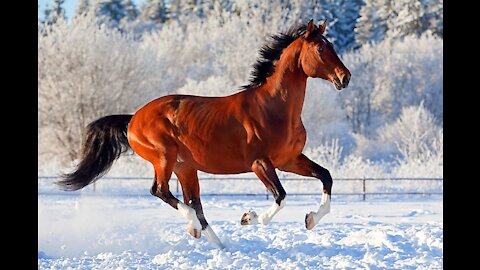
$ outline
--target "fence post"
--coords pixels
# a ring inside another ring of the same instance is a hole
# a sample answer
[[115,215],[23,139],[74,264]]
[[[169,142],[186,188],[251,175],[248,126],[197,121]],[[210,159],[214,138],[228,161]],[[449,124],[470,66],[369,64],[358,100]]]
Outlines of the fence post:
[[179,181],[177,177],[176,182],[176,194],[179,194]]
[[269,197],[269,192],[267,188],[266,193],[266,198],[268,201]]
[[362,180],[362,189],[363,197],[363,201],[366,201],[366,180],[365,175]]

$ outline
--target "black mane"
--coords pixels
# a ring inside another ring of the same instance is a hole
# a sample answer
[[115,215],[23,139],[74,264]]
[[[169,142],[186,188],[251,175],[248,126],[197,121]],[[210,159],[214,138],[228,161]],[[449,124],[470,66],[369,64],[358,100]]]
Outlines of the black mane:
[[246,89],[252,87],[257,87],[266,81],[266,78],[273,74],[275,68],[274,61],[279,59],[281,55],[283,50],[287,47],[295,40],[301,36],[306,33],[306,24],[301,24],[292,26],[287,32],[274,35],[270,36],[268,41],[261,48],[259,52],[260,56],[257,60],[257,62],[253,65],[253,69],[250,74],[249,84],[247,85],[241,86],[241,89]]

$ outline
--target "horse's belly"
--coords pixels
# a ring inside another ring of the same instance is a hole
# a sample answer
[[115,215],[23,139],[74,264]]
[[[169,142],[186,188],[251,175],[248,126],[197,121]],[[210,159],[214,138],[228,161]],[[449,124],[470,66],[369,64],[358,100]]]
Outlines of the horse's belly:
[[186,153],[186,154],[179,152],[177,157],[177,161],[181,162],[185,162],[195,169],[205,172],[215,174],[235,174],[242,173],[250,171],[249,167],[244,164],[241,160],[232,155],[227,155],[217,150],[209,150],[203,155],[187,156],[191,153]]
[[180,144],[177,160],[189,163],[193,167],[204,172],[216,174],[236,174],[250,171],[250,166],[245,162],[244,151],[243,152],[244,146],[239,136],[232,135],[228,136],[224,136],[210,140],[203,140],[200,138],[185,140]]
[[255,136],[249,143],[247,140],[247,134],[242,126],[231,125],[229,129],[225,128],[220,128],[212,132],[208,138],[190,134],[188,137],[180,138],[178,159],[188,163],[193,167],[204,172],[218,174],[235,174],[251,171],[251,166],[256,159],[269,157],[275,167],[280,167],[300,155],[304,147],[306,140],[306,134],[303,128],[288,134],[260,134],[261,139]]

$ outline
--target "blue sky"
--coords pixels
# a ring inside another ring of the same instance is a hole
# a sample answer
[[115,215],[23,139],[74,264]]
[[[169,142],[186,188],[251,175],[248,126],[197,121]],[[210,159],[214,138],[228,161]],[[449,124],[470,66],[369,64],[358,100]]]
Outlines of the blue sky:
[[[77,5],[77,0],[65,0],[63,7],[65,8],[66,12],[66,17],[70,19],[75,14],[75,10]],[[51,6],[53,2],[53,0],[38,0],[39,9],[38,10],[38,16],[43,19],[43,11],[47,3]],[[133,0],[133,1],[138,7],[138,3],[142,2],[144,0]]]
[[[70,18],[72,17],[75,12],[75,9],[77,4],[77,0],[65,0],[63,7],[65,8],[67,17]],[[53,0],[38,0],[39,9],[38,10],[38,16],[41,18],[43,18],[43,11],[47,3],[51,6],[53,2]]]

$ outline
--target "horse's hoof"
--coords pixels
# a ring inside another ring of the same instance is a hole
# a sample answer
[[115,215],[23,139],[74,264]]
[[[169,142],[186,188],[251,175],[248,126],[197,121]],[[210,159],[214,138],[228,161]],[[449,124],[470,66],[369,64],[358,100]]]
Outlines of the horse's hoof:
[[313,229],[316,224],[315,225],[314,214],[316,213],[312,212],[309,212],[311,213],[306,214],[305,221],[306,229],[309,230]]
[[241,225],[249,225],[258,224],[258,216],[255,211],[249,211],[248,213],[244,213],[241,219]]
[[189,234],[198,239],[201,237],[201,230],[199,229],[194,228],[193,225],[194,224],[189,224],[188,229],[187,227],[187,232],[188,230]]

